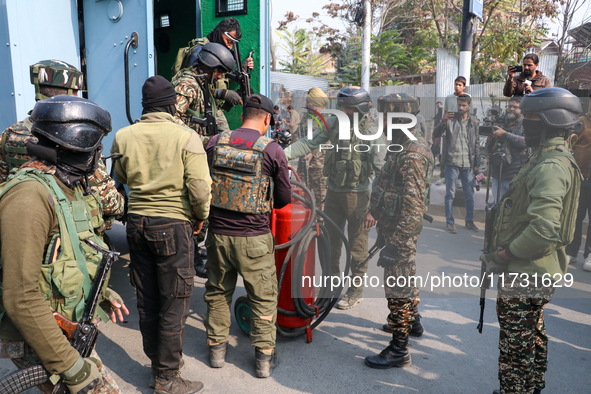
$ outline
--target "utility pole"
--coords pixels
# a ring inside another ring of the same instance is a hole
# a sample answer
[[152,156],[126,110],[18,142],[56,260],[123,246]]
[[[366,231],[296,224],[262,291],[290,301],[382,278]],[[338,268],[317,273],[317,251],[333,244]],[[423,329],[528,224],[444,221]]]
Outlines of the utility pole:
[[365,12],[363,28],[362,55],[361,76],[361,80],[362,88],[369,92],[370,88],[370,55],[371,33],[372,30],[371,25],[371,5],[370,0],[364,0],[364,8]]
[[461,35],[460,48],[459,76],[466,77],[468,87],[470,84],[471,62],[473,38],[473,16],[470,11],[470,0],[464,0],[463,9],[463,14]]

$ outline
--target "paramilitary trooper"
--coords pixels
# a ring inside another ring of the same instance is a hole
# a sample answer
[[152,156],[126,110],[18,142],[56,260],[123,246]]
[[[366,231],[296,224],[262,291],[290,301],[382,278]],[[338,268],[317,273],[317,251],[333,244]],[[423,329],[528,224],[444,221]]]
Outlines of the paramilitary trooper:
[[[101,140],[111,129],[111,121],[109,113],[90,101],[77,97],[62,95],[38,102],[31,115],[31,130],[37,141],[28,143],[27,148],[37,159],[27,162],[15,173],[10,175],[0,192],[0,234],[2,257],[2,289],[0,337],[1,354],[9,357],[20,369],[40,363],[51,373],[59,375],[71,393],[115,394],[120,392],[117,385],[95,357],[83,359],[70,343],[57,324],[51,312],[58,312],[73,322],[79,321],[83,313],[96,271],[101,261],[102,255],[89,247],[83,240],[91,240],[106,248],[94,230],[101,225],[101,201],[96,192],[88,193],[83,185],[86,176],[93,174],[102,150]],[[97,317],[106,320],[109,312],[114,323],[118,317],[123,322],[122,311],[129,314],[119,296],[105,285]],[[53,393],[53,385],[48,383],[39,387],[43,393]]]
[[[564,247],[573,240],[581,179],[581,175],[569,147],[570,128],[578,122],[582,109],[579,99],[566,90],[559,88],[544,88],[525,95],[521,101],[520,108],[525,117],[523,124],[526,145],[534,149],[534,153],[514,178],[507,192],[500,201],[499,212],[495,220],[492,246],[495,252],[480,256],[490,272],[499,273],[497,304],[497,314],[500,327],[498,376],[501,388],[494,393],[540,393],[545,386],[544,375],[547,369],[547,339],[543,317],[544,306],[551,300],[555,290],[554,283],[566,274],[568,262]],[[518,274],[518,280],[512,280]]]
[[188,128],[177,125],[172,116],[175,111],[176,93],[171,83],[161,76],[147,78],[142,89],[143,114],[140,121],[117,132],[110,152],[124,155],[115,164],[117,179],[129,187],[129,212],[126,232],[130,253],[130,279],[136,290],[144,352],[150,358],[152,365],[152,376],[149,385],[156,388],[154,394],[194,394],[204,391],[202,382],[184,380],[180,376],[182,360],[185,323],[190,311],[190,299],[193,289],[195,271],[193,266],[194,246],[192,235],[199,231],[209,212],[211,178],[209,174],[205,152],[200,137]]
[[[70,95],[77,96],[78,90],[83,88],[83,74],[73,66],[62,61],[54,60],[45,60],[30,66],[30,78],[35,87],[37,101],[60,95]],[[5,182],[11,169],[19,167],[33,158],[26,146],[27,142],[36,143],[36,137],[31,134],[32,122],[28,116],[25,120],[18,122],[4,130],[0,138],[0,182]],[[88,177],[89,185],[92,191],[98,192],[101,198],[103,214],[106,223],[98,231],[102,233],[105,229],[109,229],[117,216],[122,215],[124,211],[124,197],[116,190],[114,180],[108,175],[104,163],[99,159],[96,171]]]
[[[217,80],[223,77],[225,73],[234,70],[236,64],[234,58],[228,49],[222,45],[215,43],[208,43],[202,46],[194,47],[190,61],[191,67],[181,70],[172,80],[177,96],[176,112],[174,116],[177,123],[192,128],[202,135],[210,136],[230,130],[223,112],[216,105],[215,96],[219,94],[220,89],[215,90],[214,85]],[[208,129],[191,121],[193,115],[203,119],[207,116],[205,108],[209,105],[212,110],[211,116],[215,117],[215,130]],[[195,254],[195,267],[196,275],[202,278],[207,278],[205,265],[200,255],[199,247]],[[206,220],[201,231],[194,238],[195,246],[204,241],[209,222]],[[202,74],[206,74],[206,78],[196,77]]]
[[[325,162],[326,151],[316,150],[301,158],[298,167],[298,173],[300,177],[308,186],[313,193],[317,209],[324,210],[324,202],[327,190],[326,183],[326,178],[323,174],[323,169]],[[316,120],[319,112],[329,104],[328,96],[318,87],[313,87],[308,92],[306,99],[306,107],[307,111],[303,113],[301,123],[302,127],[306,127],[308,123],[308,119],[312,120],[313,128],[314,133],[320,128],[324,126],[321,122],[319,126]],[[303,160],[307,161],[307,178],[304,166]]]
[[[352,255],[351,268],[353,277],[349,289],[336,307],[349,310],[363,300],[362,276],[367,272],[367,263],[362,264],[368,255],[368,238],[369,228],[365,228],[363,222],[369,205],[370,179],[374,173],[383,167],[386,150],[383,137],[370,141],[361,140],[354,132],[355,119],[358,119],[358,132],[365,135],[373,135],[378,132],[377,127],[368,116],[370,97],[368,92],[361,88],[349,86],[340,90],[337,96],[337,101],[341,111],[348,115],[350,122],[350,139],[339,140],[339,126],[335,116],[327,120],[328,131],[323,127],[318,130],[311,140],[305,137],[288,147],[285,151],[288,160],[304,156],[330,141],[333,149],[327,149],[326,144],[321,147],[327,151],[323,173],[327,178],[327,193],[324,205],[325,212],[343,232],[347,223],[348,239]],[[333,275],[341,275],[339,263],[342,249],[342,241],[337,231],[329,227],[329,234],[331,245],[331,266]],[[369,149],[357,147],[365,144]]]
[[[418,139],[412,140],[400,130],[393,131],[392,143],[401,145],[403,149],[399,152],[388,152],[385,165],[374,181],[370,206],[365,218],[365,226],[372,227],[377,221],[378,239],[386,245],[381,251],[378,266],[384,267],[385,292],[390,312],[384,330],[393,334],[392,342],[379,355],[366,357],[365,362],[369,367],[381,369],[395,367],[405,367],[411,365],[411,357],[407,348],[409,335],[422,336],[423,329],[418,312],[419,291],[414,282],[409,283],[404,287],[390,286],[391,282],[402,283],[392,279],[402,277],[407,280],[416,275],[416,250],[419,237],[423,227],[423,215],[427,209],[427,200],[434,164],[434,160],[428,144],[416,127],[412,134]],[[378,106],[383,112],[385,125],[387,121],[388,106],[399,101],[398,97],[392,95],[378,99]]]
[[207,264],[208,279],[204,299],[208,306],[205,324],[212,368],[221,368],[224,363],[231,320],[230,308],[238,274],[242,276],[251,305],[250,322],[250,341],[255,348],[256,374],[257,378],[267,378],[278,361],[276,350],[277,282],[274,253],[274,238],[270,228],[270,214],[273,208],[280,209],[291,202],[291,190],[285,154],[279,145],[265,135],[269,128],[273,111],[273,102],[259,93],[248,97],[243,109],[241,127],[232,132],[228,131],[212,138],[206,146],[213,182],[209,232],[206,243],[209,258]]
[[[215,43],[210,43],[195,47],[189,61],[190,67],[181,70],[173,77],[172,82],[177,94],[176,112],[174,116],[177,123],[193,129],[200,134],[210,136],[230,129],[224,114],[217,105],[216,100],[217,96],[228,94],[228,91],[224,92],[220,89],[215,89],[216,81],[224,77],[225,73],[233,71],[236,65],[233,55],[225,46]],[[211,106],[211,114],[215,119],[216,126],[215,130],[208,130],[203,126],[192,121],[192,117],[206,118],[207,105]],[[205,75],[205,77],[198,77],[198,75]]]

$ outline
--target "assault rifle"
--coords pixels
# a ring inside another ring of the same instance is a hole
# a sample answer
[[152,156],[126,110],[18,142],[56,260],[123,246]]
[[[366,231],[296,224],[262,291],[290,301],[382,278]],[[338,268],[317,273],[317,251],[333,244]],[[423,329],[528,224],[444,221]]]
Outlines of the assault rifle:
[[[203,94],[204,99],[205,117],[191,116],[191,122],[201,125],[205,128],[205,136],[212,136],[217,134],[217,125],[215,117],[213,113],[213,108],[210,95],[209,87],[208,85],[206,90],[200,78],[206,77],[208,74],[203,74],[199,75],[195,75],[195,79],[199,86]],[[194,111],[189,111],[190,113],[194,113]]]
[[[250,71],[247,66],[246,70],[242,66],[242,61],[240,53],[239,45],[239,41],[233,37],[227,32],[223,33],[233,42],[233,47],[232,51],[237,65],[237,69],[231,73],[226,73],[226,77],[236,82],[240,85],[238,92],[242,98],[243,104],[246,102],[246,98],[253,94],[250,83]],[[255,51],[251,50],[247,58],[250,58]]]
[[[488,254],[493,252],[492,248],[494,223],[499,207],[500,193],[501,189],[503,164],[506,155],[500,151],[494,154],[501,156],[499,177],[497,191],[497,197],[493,203],[489,203],[490,187],[490,181],[492,170],[489,165],[488,171],[485,216],[485,223],[484,238],[483,253]],[[491,280],[490,276],[487,276],[487,267],[485,262],[481,260],[481,280],[482,278],[480,293],[480,315],[477,327],[478,332],[482,334],[483,326],[483,322],[485,307],[486,290],[491,287]]]
[[[370,249],[368,253],[368,257],[365,259],[361,265],[363,266],[369,262],[381,249],[385,247],[385,240],[381,237],[378,236],[377,240],[374,244]],[[433,223],[434,217],[426,213],[423,214],[423,219],[429,222],[429,223]]]
[[[113,261],[117,260],[120,253],[106,249],[91,240],[83,241],[89,246],[102,254],[102,260],[97,270],[81,320],[78,322],[72,322],[57,312],[53,313],[54,318],[72,345],[79,353],[84,358],[89,357],[94,349],[99,333],[98,326],[93,322],[95,313],[101,299],[102,290],[108,276]],[[65,394],[69,392],[64,384],[60,383],[53,393],[63,393]]]

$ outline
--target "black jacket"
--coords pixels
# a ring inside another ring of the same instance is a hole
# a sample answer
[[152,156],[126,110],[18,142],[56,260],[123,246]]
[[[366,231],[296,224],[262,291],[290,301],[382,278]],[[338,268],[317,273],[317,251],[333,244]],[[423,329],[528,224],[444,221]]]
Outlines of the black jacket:
[[[501,138],[493,138],[487,145],[487,152],[491,160],[490,164],[492,171],[491,176],[496,179],[499,179],[500,161],[492,156],[495,152],[502,152],[509,156],[509,160],[503,163],[503,167],[502,180],[510,180],[517,174],[528,158],[529,150],[524,142],[515,142],[505,136]],[[516,121],[514,125],[507,124],[501,127],[509,133],[519,136],[523,136],[523,116]]]
[[[460,129],[460,122],[458,117],[445,122],[441,122],[433,132],[433,138],[441,137],[446,132],[445,143],[441,162],[446,165],[451,165],[455,151],[457,139]],[[468,145],[471,168],[480,167],[479,129],[479,123],[476,117],[472,115],[469,116],[467,135],[468,133]]]

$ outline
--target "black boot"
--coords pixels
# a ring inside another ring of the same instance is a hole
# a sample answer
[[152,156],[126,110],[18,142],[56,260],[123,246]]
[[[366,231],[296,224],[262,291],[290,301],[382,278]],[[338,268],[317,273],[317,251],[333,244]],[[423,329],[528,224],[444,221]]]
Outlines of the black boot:
[[207,271],[204,260],[202,259],[201,254],[199,250],[195,250],[194,261],[194,268],[197,276],[201,278],[207,279]]
[[[414,317],[415,319],[411,328],[409,335],[413,337],[420,337],[424,334],[424,330],[423,326],[421,322],[421,317],[418,313]],[[387,323],[382,326],[384,332],[390,333],[394,333],[393,332]]]
[[270,376],[271,372],[279,363],[279,357],[275,348],[272,355],[267,355],[256,348],[255,354],[256,364],[256,378],[266,378]]
[[[534,394],[541,394],[542,389],[535,389],[533,393]],[[500,389],[498,389],[493,391],[493,394],[499,394],[501,393]]]
[[209,346],[210,364],[211,368],[220,368],[224,365],[227,346],[227,342],[226,342],[212,346]]
[[381,369],[386,369],[394,367],[407,367],[411,365],[411,357],[407,348],[408,344],[408,337],[403,339],[394,336],[393,339],[390,343],[380,354],[373,356],[369,356],[365,358],[366,365],[372,368]]

